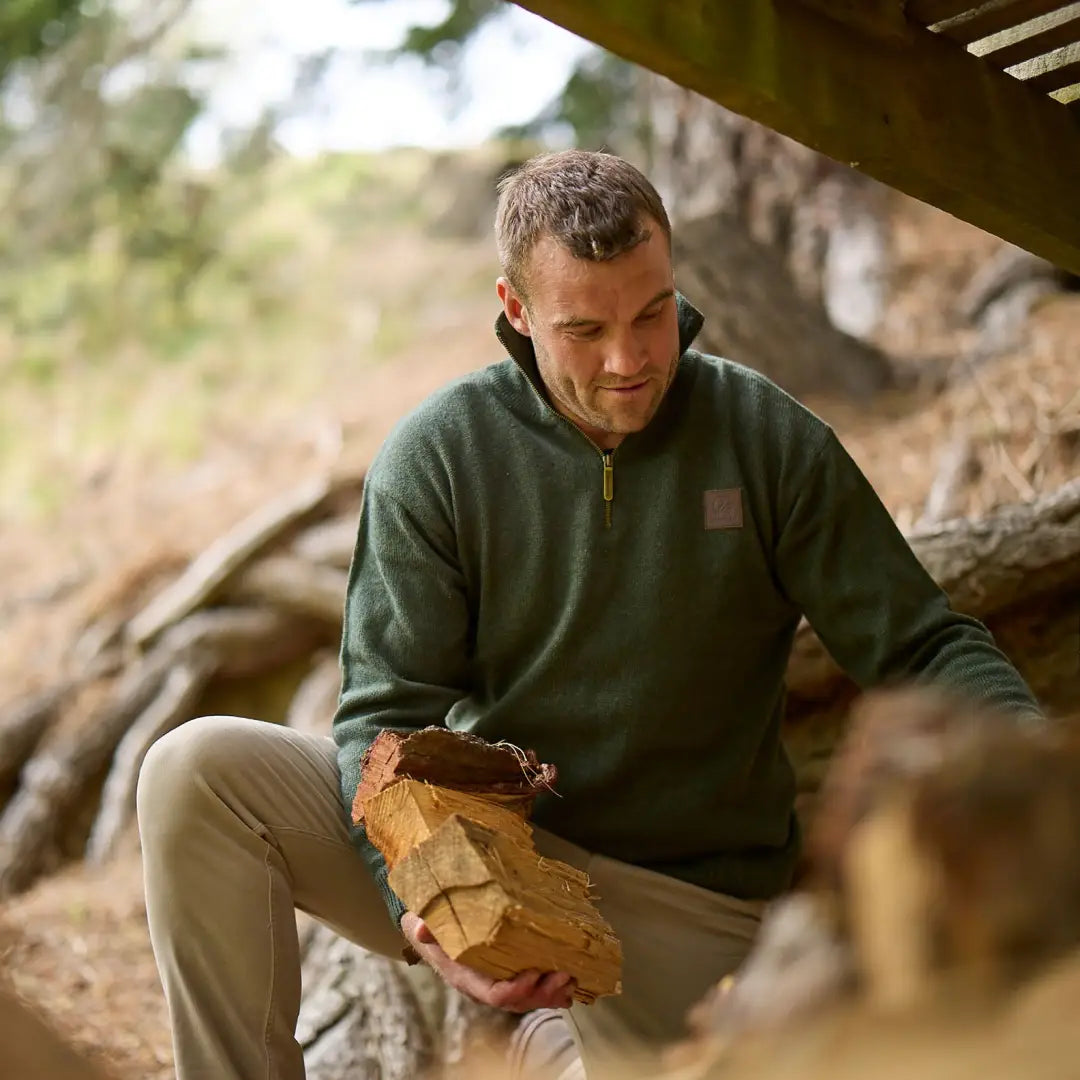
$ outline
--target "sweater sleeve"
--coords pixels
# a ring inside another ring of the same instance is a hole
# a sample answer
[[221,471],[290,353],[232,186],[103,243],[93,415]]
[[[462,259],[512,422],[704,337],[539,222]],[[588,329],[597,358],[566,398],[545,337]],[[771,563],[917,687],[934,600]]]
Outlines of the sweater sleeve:
[[[349,811],[359,780],[361,759],[381,730],[412,731],[444,722],[449,709],[465,694],[469,619],[464,580],[456,558],[456,546],[450,523],[429,504],[419,515],[369,477],[363,496],[356,547],[349,575],[341,651],[342,688],[333,724],[344,804]],[[353,841],[380,889],[396,926],[405,908],[388,885],[385,861],[367,838],[363,826],[350,826]],[[407,493],[418,503],[415,485]]]
[[789,598],[802,610],[830,653],[861,687],[903,681],[930,683],[1017,715],[1042,715],[1029,689],[980,621],[952,610],[946,596],[924,569],[863,474],[830,430],[826,431],[824,443],[798,484],[781,487],[788,497],[777,545],[777,574]]

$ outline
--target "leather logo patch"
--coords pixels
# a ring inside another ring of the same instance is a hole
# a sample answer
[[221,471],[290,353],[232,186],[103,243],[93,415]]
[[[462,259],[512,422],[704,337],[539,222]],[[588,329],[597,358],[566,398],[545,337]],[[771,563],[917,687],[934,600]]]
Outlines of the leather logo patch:
[[704,491],[704,521],[706,530],[737,529],[743,527],[742,487],[722,489],[713,489]]

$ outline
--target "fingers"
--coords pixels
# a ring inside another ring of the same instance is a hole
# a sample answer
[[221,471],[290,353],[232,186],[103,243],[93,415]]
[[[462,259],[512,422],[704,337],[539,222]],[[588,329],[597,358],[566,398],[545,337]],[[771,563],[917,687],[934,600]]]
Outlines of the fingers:
[[423,944],[437,944],[436,938],[426,923],[421,920],[416,923],[413,933],[415,937],[416,942]]
[[513,1012],[524,1012],[539,1008],[568,1008],[572,1002],[576,981],[567,973],[543,973],[532,970],[524,972],[512,979],[498,982],[492,986],[487,1002],[500,1008]]
[[451,959],[439,945],[432,931],[420,917],[408,912],[402,918],[401,926],[404,936],[430,966],[436,970],[449,985],[476,1001],[512,1012],[524,1012],[539,1008],[567,1008],[571,1005],[576,984],[571,976],[564,972],[544,972],[534,969],[527,970],[510,979],[496,980]]
[[490,991],[489,1004],[511,1011],[526,1011],[522,1006],[531,999],[537,985],[544,975],[539,971],[534,969],[525,971],[511,979],[495,982]]
[[546,974],[538,983],[536,989],[536,994],[542,1003],[534,1007],[559,1008],[569,1008],[573,1001],[573,995],[577,984],[575,979],[567,973],[563,972]]

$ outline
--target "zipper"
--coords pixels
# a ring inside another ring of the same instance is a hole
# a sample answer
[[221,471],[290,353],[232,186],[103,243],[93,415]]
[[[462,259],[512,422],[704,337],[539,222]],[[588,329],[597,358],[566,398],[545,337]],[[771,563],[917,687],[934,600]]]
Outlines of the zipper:
[[[553,408],[525,371],[518,365],[527,382],[542,404],[586,442],[601,456],[603,467],[603,484],[602,493],[604,504],[604,527],[610,530],[612,523],[612,509],[614,490],[614,449],[602,449],[596,443],[571,421]],[[496,336],[509,356],[514,357],[501,331],[496,328]]]
[[614,450],[606,449],[601,452],[603,463],[603,491],[605,528],[611,528],[612,520],[612,507],[614,491],[614,471],[613,466]]

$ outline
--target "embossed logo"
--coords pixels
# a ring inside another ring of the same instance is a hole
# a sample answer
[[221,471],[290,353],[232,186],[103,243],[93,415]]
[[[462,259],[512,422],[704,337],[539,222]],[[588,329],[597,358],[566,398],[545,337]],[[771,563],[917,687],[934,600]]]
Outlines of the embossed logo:
[[704,491],[704,521],[706,530],[734,529],[743,528],[742,487],[722,489],[713,489]]

